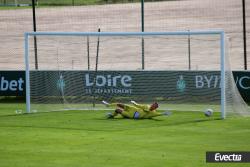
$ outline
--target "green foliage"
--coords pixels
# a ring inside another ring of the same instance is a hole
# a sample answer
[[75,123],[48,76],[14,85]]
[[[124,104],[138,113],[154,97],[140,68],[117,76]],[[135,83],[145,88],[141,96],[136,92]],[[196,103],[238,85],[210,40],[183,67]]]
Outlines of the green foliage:
[[[122,3],[130,3],[141,2],[141,0],[35,0],[36,5],[39,6],[70,6],[87,5],[92,5],[105,4]],[[15,1],[13,0],[0,0],[0,6],[19,6],[23,4],[30,4],[31,6],[32,1],[30,0]],[[163,0],[145,0],[145,2],[163,1],[165,1]],[[172,0],[164,0],[166,1],[170,1]]]
[[[250,129],[249,118],[234,118],[223,120],[217,119],[219,115],[208,118],[201,113],[189,112],[175,112],[169,117],[161,117],[150,120],[106,119],[104,116],[107,111],[72,111],[26,114],[15,114],[15,109],[20,109],[24,110],[24,105],[20,104],[0,104],[0,158],[1,166],[8,167],[25,167],[29,166],[44,167],[60,167],[77,166],[90,167],[94,166],[111,167],[125,167],[129,166],[144,167],[150,167],[154,166],[161,167],[169,167],[218,166],[218,164],[205,164],[205,152],[214,150],[229,151],[250,151],[250,146],[249,140],[250,136]],[[236,164],[227,164],[227,166],[233,166]],[[246,164],[237,164],[237,166],[243,166]]]

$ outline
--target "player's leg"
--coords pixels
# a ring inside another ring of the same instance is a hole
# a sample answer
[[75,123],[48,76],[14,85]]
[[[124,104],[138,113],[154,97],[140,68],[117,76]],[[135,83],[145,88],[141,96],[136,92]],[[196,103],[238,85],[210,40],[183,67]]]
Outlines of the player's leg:
[[102,103],[108,107],[116,107],[120,108],[124,110],[129,110],[130,108],[134,108],[134,106],[127,105],[122,103],[109,103],[105,101],[102,101]]
[[106,114],[107,118],[113,118],[118,115],[122,113],[123,111],[124,110],[118,108],[116,109],[115,110],[113,113],[107,113],[107,116]]
[[122,108],[117,108],[113,113],[109,113],[107,114],[107,118],[113,118],[120,114],[122,117],[127,118],[134,118],[134,112],[131,112],[126,110],[120,109]]
[[114,113],[110,113],[106,116],[108,116],[108,118],[113,118],[119,114],[123,116],[125,118],[134,118],[134,114],[137,110],[137,108],[133,106],[128,105],[120,103],[109,103],[105,101],[102,101],[103,105],[104,104],[108,107],[117,107]]
[[119,113],[125,118],[133,118],[131,113],[130,112],[126,110],[121,110],[123,111]]
[[103,100],[102,103],[107,107],[117,107],[124,108],[124,105],[120,103],[109,103]]

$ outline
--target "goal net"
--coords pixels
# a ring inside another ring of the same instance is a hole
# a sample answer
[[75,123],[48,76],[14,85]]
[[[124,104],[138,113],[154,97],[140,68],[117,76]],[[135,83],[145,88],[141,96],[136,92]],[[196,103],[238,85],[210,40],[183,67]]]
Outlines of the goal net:
[[211,109],[216,112],[221,112],[221,117],[232,114],[248,114],[247,106],[241,97],[236,87],[230,67],[228,59],[228,52],[223,31],[185,31],[181,32],[166,32],[122,33],[94,32],[90,33],[78,32],[47,32],[25,33],[26,85],[27,112],[37,112],[71,110],[99,110],[106,109],[101,100],[112,102],[128,103],[132,100],[138,103],[147,104],[157,101],[160,105],[160,110],[181,111],[194,111],[201,112],[207,109]]

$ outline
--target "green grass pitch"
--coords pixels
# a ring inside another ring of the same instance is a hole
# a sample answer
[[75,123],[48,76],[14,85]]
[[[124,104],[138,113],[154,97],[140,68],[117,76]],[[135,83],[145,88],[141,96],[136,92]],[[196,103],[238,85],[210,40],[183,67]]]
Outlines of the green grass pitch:
[[231,118],[223,120],[219,120],[219,115],[217,112],[213,117],[207,118],[202,113],[188,112],[174,112],[170,117],[160,117],[150,120],[106,119],[104,118],[106,111],[70,111],[43,113],[25,114],[15,114],[16,107],[24,110],[24,104],[0,104],[0,166],[7,167],[113,167],[176,167],[227,166],[249,166],[249,164],[209,164],[205,162],[205,155],[206,151],[250,151],[250,118]]

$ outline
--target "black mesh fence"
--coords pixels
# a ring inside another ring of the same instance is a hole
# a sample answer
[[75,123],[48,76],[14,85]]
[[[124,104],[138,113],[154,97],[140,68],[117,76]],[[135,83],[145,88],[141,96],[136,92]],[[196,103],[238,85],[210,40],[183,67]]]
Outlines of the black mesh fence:
[[[227,36],[228,44],[229,57],[231,61],[232,69],[239,70],[244,70],[244,51],[243,28],[243,0],[211,0],[207,1],[195,0],[163,1],[145,0],[144,7],[144,12],[141,11],[141,0],[35,0],[36,10],[36,25],[37,31],[64,31],[89,32],[98,31],[99,27],[101,31],[112,32],[137,32],[141,31],[143,25],[145,31],[179,31],[202,30],[208,30],[221,29],[225,31]],[[23,33],[33,31],[33,16],[31,4],[32,0],[0,0],[0,56],[0,70],[24,69],[24,41]],[[246,36],[246,40],[250,39],[250,1],[245,1]],[[191,38],[191,54],[196,50],[192,45],[192,41],[196,41],[200,39]],[[38,43],[38,56],[43,56],[39,54],[39,40]],[[142,12],[144,15],[144,22],[142,22]],[[246,53],[250,56],[250,50]],[[247,46],[250,44],[247,40]]]

